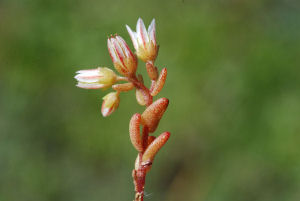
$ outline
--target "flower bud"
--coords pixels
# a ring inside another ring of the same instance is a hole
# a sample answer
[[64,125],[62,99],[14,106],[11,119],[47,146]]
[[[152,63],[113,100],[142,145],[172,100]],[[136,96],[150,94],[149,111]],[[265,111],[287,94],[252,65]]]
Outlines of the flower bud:
[[116,36],[112,36],[108,39],[108,43],[107,43],[110,56],[117,71],[123,75],[128,77],[129,76],[130,76],[136,72],[137,65],[137,61],[136,57],[129,48],[123,38],[117,35]]
[[110,115],[111,114],[118,108],[120,100],[119,97],[119,93],[117,92],[112,92],[103,97],[103,101],[101,109],[102,115],[105,117]]
[[116,74],[110,69],[105,67],[98,67],[100,68],[85,70],[81,70],[76,72],[77,74],[75,77],[75,78],[78,82],[79,83],[75,86],[82,88],[89,89],[109,88],[110,87],[116,82],[117,78]]
[[143,20],[139,17],[136,28],[136,32],[132,31],[130,27],[127,24],[126,27],[127,29],[132,41],[138,57],[145,62],[149,61],[153,61],[156,59],[158,51],[158,46],[156,42],[155,30],[155,20],[153,19],[149,27],[148,28],[148,32],[146,29]]

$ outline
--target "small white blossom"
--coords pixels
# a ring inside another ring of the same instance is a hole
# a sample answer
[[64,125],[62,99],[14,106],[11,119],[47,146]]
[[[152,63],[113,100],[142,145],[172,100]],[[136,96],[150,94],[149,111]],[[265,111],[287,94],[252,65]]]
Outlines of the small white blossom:
[[143,21],[141,18],[139,18],[136,27],[136,32],[132,31],[130,27],[127,24],[126,27],[127,29],[132,41],[138,57],[145,62],[150,61],[154,61],[156,58],[158,51],[158,44],[157,46],[155,31],[156,31],[155,24],[155,19],[153,19],[147,31]]
[[98,67],[100,68],[85,70],[81,70],[76,72],[77,74],[75,77],[75,78],[78,82],[77,87],[88,89],[93,89],[106,88],[110,87],[116,82],[117,78],[116,74],[110,69],[105,67]]

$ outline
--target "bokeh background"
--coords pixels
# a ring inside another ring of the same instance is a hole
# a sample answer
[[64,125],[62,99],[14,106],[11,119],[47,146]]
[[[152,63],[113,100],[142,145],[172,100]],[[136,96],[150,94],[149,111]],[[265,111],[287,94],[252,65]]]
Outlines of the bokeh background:
[[[147,179],[145,200],[162,201],[300,201],[300,59],[300,5],[298,0],[174,0],[170,1],[152,0],[145,1],[95,0],[0,0],[0,201],[109,201],[132,200],[134,195],[131,174],[136,153],[129,140],[128,123],[132,113],[142,112],[143,108],[136,103],[134,93],[121,94],[120,108],[111,116],[104,119],[100,113],[101,98],[108,92],[99,90],[84,90],[75,87],[74,75],[77,70],[102,66],[112,67],[106,44],[107,36],[117,33],[124,37],[132,47],[124,24],[134,28],[138,17],[142,17],[147,25],[155,17],[157,24],[157,38],[161,47],[156,63],[160,68],[168,66],[168,76],[165,88],[158,96],[170,98],[170,104],[155,135],[167,130],[172,133],[170,140],[158,155]],[[144,66],[140,61],[139,72],[145,73]]]

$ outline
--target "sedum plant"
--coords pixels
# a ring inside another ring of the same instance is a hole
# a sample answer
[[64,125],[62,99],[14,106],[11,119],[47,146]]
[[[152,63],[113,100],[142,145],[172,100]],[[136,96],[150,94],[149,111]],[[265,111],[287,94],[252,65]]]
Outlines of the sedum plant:
[[[111,92],[104,96],[101,111],[102,115],[106,117],[110,115],[118,108],[120,100],[120,93],[129,91],[135,89],[135,93],[138,104],[146,107],[142,114],[137,113],[133,114],[129,123],[129,131],[130,139],[134,147],[138,152],[134,168],[132,172],[133,181],[135,189],[135,201],[143,201],[145,181],[146,175],[151,168],[155,157],[158,152],[168,140],[170,136],[170,132],[165,132],[156,137],[150,134],[154,133],[164,113],[168,106],[169,102],[168,98],[160,98],[153,102],[154,96],[158,95],[162,89],[166,80],[167,73],[167,69],[163,68],[159,74],[158,69],[154,64],[158,53],[159,46],[156,41],[156,33],[155,20],[153,19],[147,30],[141,18],[139,17],[136,28],[136,32],[132,30],[127,24],[126,27],[131,38],[136,53],[132,52],[123,38],[118,35],[110,36],[107,41],[108,50],[115,68],[120,75],[118,75],[110,69],[105,67],[99,67],[95,69],[83,70],[77,71],[75,78],[78,82],[77,87],[88,89],[105,89],[112,88],[115,92]],[[138,59],[144,62],[149,77],[151,81],[149,88],[144,85],[142,74],[136,74]]]

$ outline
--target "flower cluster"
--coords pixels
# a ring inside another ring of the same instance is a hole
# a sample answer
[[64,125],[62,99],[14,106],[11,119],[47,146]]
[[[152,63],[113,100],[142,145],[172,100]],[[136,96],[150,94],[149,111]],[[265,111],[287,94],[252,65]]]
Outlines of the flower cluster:
[[[160,73],[154,63],[158,54],[159,47],[156,40],[156,29],[154,18],[147,30],[142,19],[139,17],[136,27],[136,31],[132,31],[128,24],[126,27],[131,38],[136,53],[132,52],[123,38],[118,35],[110,36],[107,41],[108,51],[113,63],[115,69],[120,75],[117,74],[112,70],[106,67],[99,67],[95,69],[83,70],[77,71],[75,78],[78,82],[77,87],[88,89],[106,89],[111,88],[115,91],[109,93],[103,97],[101,112],[104,117],[111,115],[118,108],[120,101],[120,93],[129,91],[135,89],[136,99],[139,104],[146,107],[145,111],[141,114],[136,113],[132,117],[129,124],[129,128],[130,138],[133,145],[139,153],[137,157],[132,175],[134,180],[136,194],[135,201],[143,201],[146,174],[150,169],[157,153],[167,141],[170,135],[170,132],[165,132],[157,137],[148,135],[155,131],[162,117],[168,106],[169,102],[168,98],[161,98],[153,102],[153,97],[157,95],[163,87],[167,76],[167,69],[163,67]],[[145,64],[146,70],[151,82],[149,89],[144,85],[143,76],[136,73],[138,64],[138,59],[142,60]],[[142,126],[142,132],[139,130]]]

